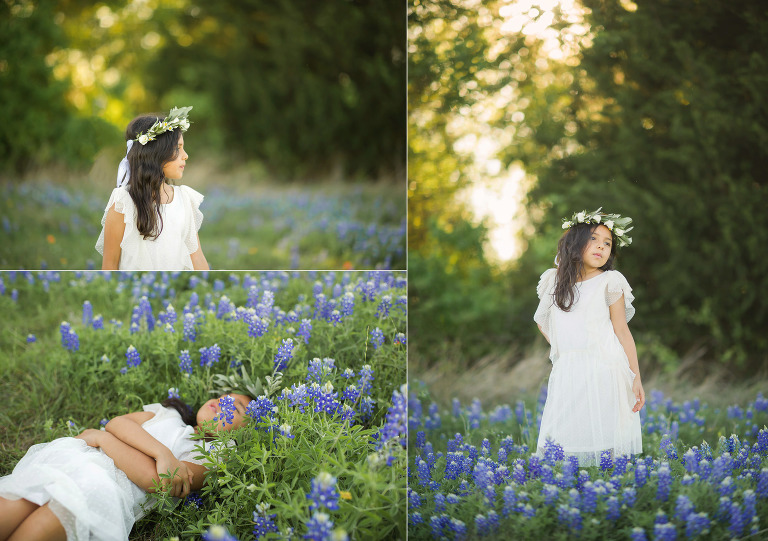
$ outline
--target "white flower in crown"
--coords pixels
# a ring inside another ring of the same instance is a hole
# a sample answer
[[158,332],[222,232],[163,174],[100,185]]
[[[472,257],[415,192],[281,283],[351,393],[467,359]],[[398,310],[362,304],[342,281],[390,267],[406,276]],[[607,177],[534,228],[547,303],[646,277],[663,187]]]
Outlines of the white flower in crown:
[[620,237],[624,235],[625,231],[620,228],[616,228],[613,232],[617,235],[616,236]]
[[596,214],[592,216],[592,221],[594,221],[596,223],[600,223],[601,219],[601,216],[598,214]]
[[585,212],[581,212],[577,214],[576,218],[578,223],[583,223],[585,219]]
[[604,225],[609,228],[609,230],[613,230],[614,224],[615,223],[611,220],[606,220],[606,223],[605,221]]
[[563,223],[562,226],[563,229],[569,229],[573,224],[569,221],[567,221]]
[[146,134],[142,134],[144,135],[139,136],[138,140],[141,145],[146,145],[149,140],[149,136]]
[[182,130],[185,131],[189,128],[190,124],[189,120],[185,118],[180,120],[180,125]]

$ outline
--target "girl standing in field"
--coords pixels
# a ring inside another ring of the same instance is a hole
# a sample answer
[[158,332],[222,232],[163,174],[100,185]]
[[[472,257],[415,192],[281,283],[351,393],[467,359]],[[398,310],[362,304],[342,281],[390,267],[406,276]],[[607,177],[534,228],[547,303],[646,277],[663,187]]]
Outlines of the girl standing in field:
[[576,456],[582,466],[599,464],[602,452],[608,451],[612,457],[641,453],[642,448],[639,412],[646,400],[641,381],[635,344],[627,324],[634,314],[632,290],[623,275],[613,268],[617,246],[629,245],[631,241],[627,234],[632,219],[614,214],[605,214],[599,209],[593,213],[579,212],[563,223],[564,234],[559,241],[555,268],[543,272],[537,289],[540,302],[533,319],[551,346],[550,358],[553,365],[538,439],[537,454],[543,454],[547,440],[552,440],[563,448],[566,455]]
[[209,270],[208,265],[200,244],[198,234],[203,218],[199,208],[204,196],[185,185],[175,186],[169,182],[182,178],[188,156],[184,149],[183,133],[190,126],[187,116],[192,107],[172,109],[166,118],[153,114],[141,115],[131,121],[126,130],[127,152],[119,167],[117,179],[117,188],[113,190],[102,219],[103,228],[96,245],[96,250],[103,255],[102,270]]
[[191,490],[198,490],[202,487],[206,470],[201,461],[194,458],[197,442],[190,437],[205,423],[216,431],[238,428],[244,424],[246,409],[251,397],[232,393],[206,402],[195,415],[179,399],[169,399],[162,403],[145,406],[143,411],[117,417],[108,422],[104,431],[89,429],[74,438],[68,437],[32,446],[8,476],[0,478],[0,541],[61,540],[127,540],[133,524],[143,515],[142,506],[160,479],[159,474],[176,472],[169,484],[171,497],[186,497]]

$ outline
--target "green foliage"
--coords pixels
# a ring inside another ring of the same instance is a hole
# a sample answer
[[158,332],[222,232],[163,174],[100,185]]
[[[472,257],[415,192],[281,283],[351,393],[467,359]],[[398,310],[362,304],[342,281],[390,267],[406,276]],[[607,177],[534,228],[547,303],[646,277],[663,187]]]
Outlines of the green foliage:
[[[8,474],[30,445],[77,433],[84,427],[98,427],[100,419],[140,410],[143,405],[164,400],[170,387],[177,387],[183,400],[197,405],[211,397],[210,389],[222,389],[241,368],[250,375],[252,386],[268,392],[277,407],[274,423],[262,422],[217,435],[210,450],[202,452],[210,466],[200,507],[170,501],[160,494],[157,509],[136,525],[133,536],[159,539],[172,535],[196,539],[210,524],[226,524],[241,540],[251,536],[253,512],[257,503],[270,504],[281,530],[291,528],[301,536],[311,515],[306,497],[312,479],[324,470],[337,477],[341,509],[331,512],[331,520],[354,538],[375,539],[405,538],[405,448],[398,443],[377,451],[375,440],[383,424],[394,393],[406,381],[406,349],[392,340],[406,325],[406,307],[395,302],[405,294],[405,273],[171,273],[114,273],[2,272],[0,276],[0,309],[5,314],[0,339],[0,391],[15,407],[0,410],[4,452],[0,460],[0,475]],[[370,396],[375,402],[370,418],[361,417],[351,426],[338,416],[290,406],[290,401],[278,399],[283,389],[306,382],[308,362],[314,358],[333,358],[336,366],[325,378],[340,395],[350,383],[356,383],[361,368],[368,363],[375,374]],[[220,301],[225,298],[241,309],[254,299],[249,283],[260,293],[268,289],[274,291],[273,323],[262,337],[250,337],[246,321],[230,316],[216,317]],[[354,312],[337,324],[314,315],[315,293],[320,290],[331,300],[338,289],[355,293]],[[182,308],[198,295],[200,306],[195,342],[184,339]],[[155,329],[151,331],[145,318],[131,330],[131,320],[140,296],[147,296],[155,317]],[[282,373],[274,373],[273,359],[283,339],[294,339],[293,358]],[[292,310],[313,321],[309,344],[296,334],[300,323],[276,323]],[[62,348],[59,323],[66,319],[80,338],[77,352]],[[220,360],[211,367],[200,366],[201,348],[216,344],[221,348]],[[104,320],[104,330],[81,322],[85,299]],[[179,315],[171,333],[159,320],[170,302]],[[192,375],[184,375],[179,368],[180,351],[188,350],[192,359]],[[377,327],[384,331],[385,343],[377,349],[370,346],[370,331]],[[126,351],[131,344],[140,353],[141,365],[126,367]],[[386,317],[377,311],[384,295],[390,295],[393,306]],[[346,367],[356,372],[353,381],[341,376]],[[373,299],[363,300],[362,287],[373,293]],[[291,438],[278,432],[289,424]],[[34,334],[37,340],[28,344],[27,334]]]
[[768,310],[760,300],[768,294],[768,260],[762,247],[768,244],[768,215],[763,211],[768,200],[764,171],[767,161],[768,128],[756,119],[765,118],[767,80],[764,69],[768,30],[764,9],[758,2],[710,2],[693,10],[679,3],[643,2],[635,12],[628,12],[614,3],[585,3],[592,11],[587,21],[596,31],[593,47],[584,50],[570,93],[567,118],[578,125],[575,137],[579,149],[543,167],[530,200],[551,206],[537,235],[549,233],[559,225],[558,218],[580,208],[601,205],[609,211],[634,217],[634,244],[621,252],[621,267],[635,288],[640,303],[635,328],[656,337],[681,354],[694,347],[705,346],[710,356],[747,372],[764,362],[767,342]]
[[193,2],[181,13],[175,10],[173,23],[159,30],[167,42],[147,69],[147,84],[158,96],[168,92],[167,65],[184,66],[173,85],[212,99],[213,112],[209,120],[222,135],[227,148],[236,151],[241,157],[262,160],[275,172],[285,176],[311,176],[340,164],[349,173],[375,179],[382,173],[403,173],[405,138],[405,11],[403,3],[337,0],[322,2],[295,0],[279,2],[252,0],[243,3]]
[[4,2],[0,5],[0,67],[0,116],[3,120],[0,132],[0,172],[7,173],[24,171],[36,166],[51,164],[78,166],[88,163],[104,141],[117,136],[116,129],[98,118],[81,117],[67,101],[66,96],[69,89],[67,83],[54,77],[46,56],[54,49],[66,45],[65,36],[54,20],[54,3]]

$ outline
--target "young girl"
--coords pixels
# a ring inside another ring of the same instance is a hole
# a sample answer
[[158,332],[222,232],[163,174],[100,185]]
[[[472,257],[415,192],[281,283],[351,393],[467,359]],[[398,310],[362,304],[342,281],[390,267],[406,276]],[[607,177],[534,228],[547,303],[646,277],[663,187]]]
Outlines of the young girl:
[[0,478],[0,540],[23,541],[41,539],[127,540],[134,522],[143,516],[142,508],[160,475],[176,471],[170,490],[171,496],[182,497],[202,487],[206,469],[196,457],[194,449],[198,443],[190,437],[205,421],[217,421],[216,430],[230,430],[243,425],[246,408],[251,399],[246,395],[232,393],[206,402],[195,415],[179,399],[169,399],[162,403],[145,406],[143,411],[117,417],[108,422],[104,431],[90,429],[73,438],[67,437],[32,446],[8,476]]
[[183,133],[190,126],[187,116],[192,107],[172,109],[167,117],[162,119],[156,114],[141,115],[130,122],[126,130],[127,152],[118,169],[117,188],[113,190],[102,219],[103,228],[95,248],[103,257],[102,270],[205,270],[210,269],[201,248],[198,234],[203,218],[199,208],[204,196],[187,186],[175,186],[169,182],[182,178],[188,156],[184,149]]
[[602,213],[600,209],[592,213],[580,212],[563,223],[564,234],[559,241],[555,269],[549,269],[542,274],[537,290],[540,302],[533,319],[551,346],[550,358],[553,365],[538,439],[537,454],[543,455],[547,439],[561,445],[566,455],[576,456],[582,466],[599,464],[602,452],[608,451],[612,457],[640,453],[642,448],[639,412],[645,402],[634,341],[627,324],[634,314],[632,289],[619,271],[612,270],[617,247],[628,245],[632,241],[627,235],[631,218]]

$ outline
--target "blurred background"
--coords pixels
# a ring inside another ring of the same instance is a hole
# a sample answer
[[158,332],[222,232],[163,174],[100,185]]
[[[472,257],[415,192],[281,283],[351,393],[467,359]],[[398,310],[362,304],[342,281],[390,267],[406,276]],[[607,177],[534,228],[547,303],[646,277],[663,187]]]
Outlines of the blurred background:
[[193,105],[185,145],[191,159],[183,182],[207,195],[202,210],[207,218],[199,235],[209,261],[217,268],[405,268],[406,208],[406,4],[366,0],[205,2],[200,0],[136,0],[39,2],[32,0],[10,0],[0,3],[0,177],[3,194],[3,242],[0,251],[0,268],[100,268],[101,258],[93,248],[119,163],[125,152],[124,130],[128,122],[139,113]]
[[512,389],[536,391],[549,375],[548,348],[533,322],[538,276],[553,265],[562,219],[577,211],[602,209],[634,218],[633,245],[618,252],[617,267],[634,287],[637,313],[630,325],[637,344],[645,386],[679,390],[692,385],[719,392],[722,382],[766,382],[768,350],[768,181],[768,11],[761,1],[672,2],[665,0],[520,0],[514,1],[412,0],[409,5],[409,213],[410,377],[427,382],[438,397],[508,399]]

